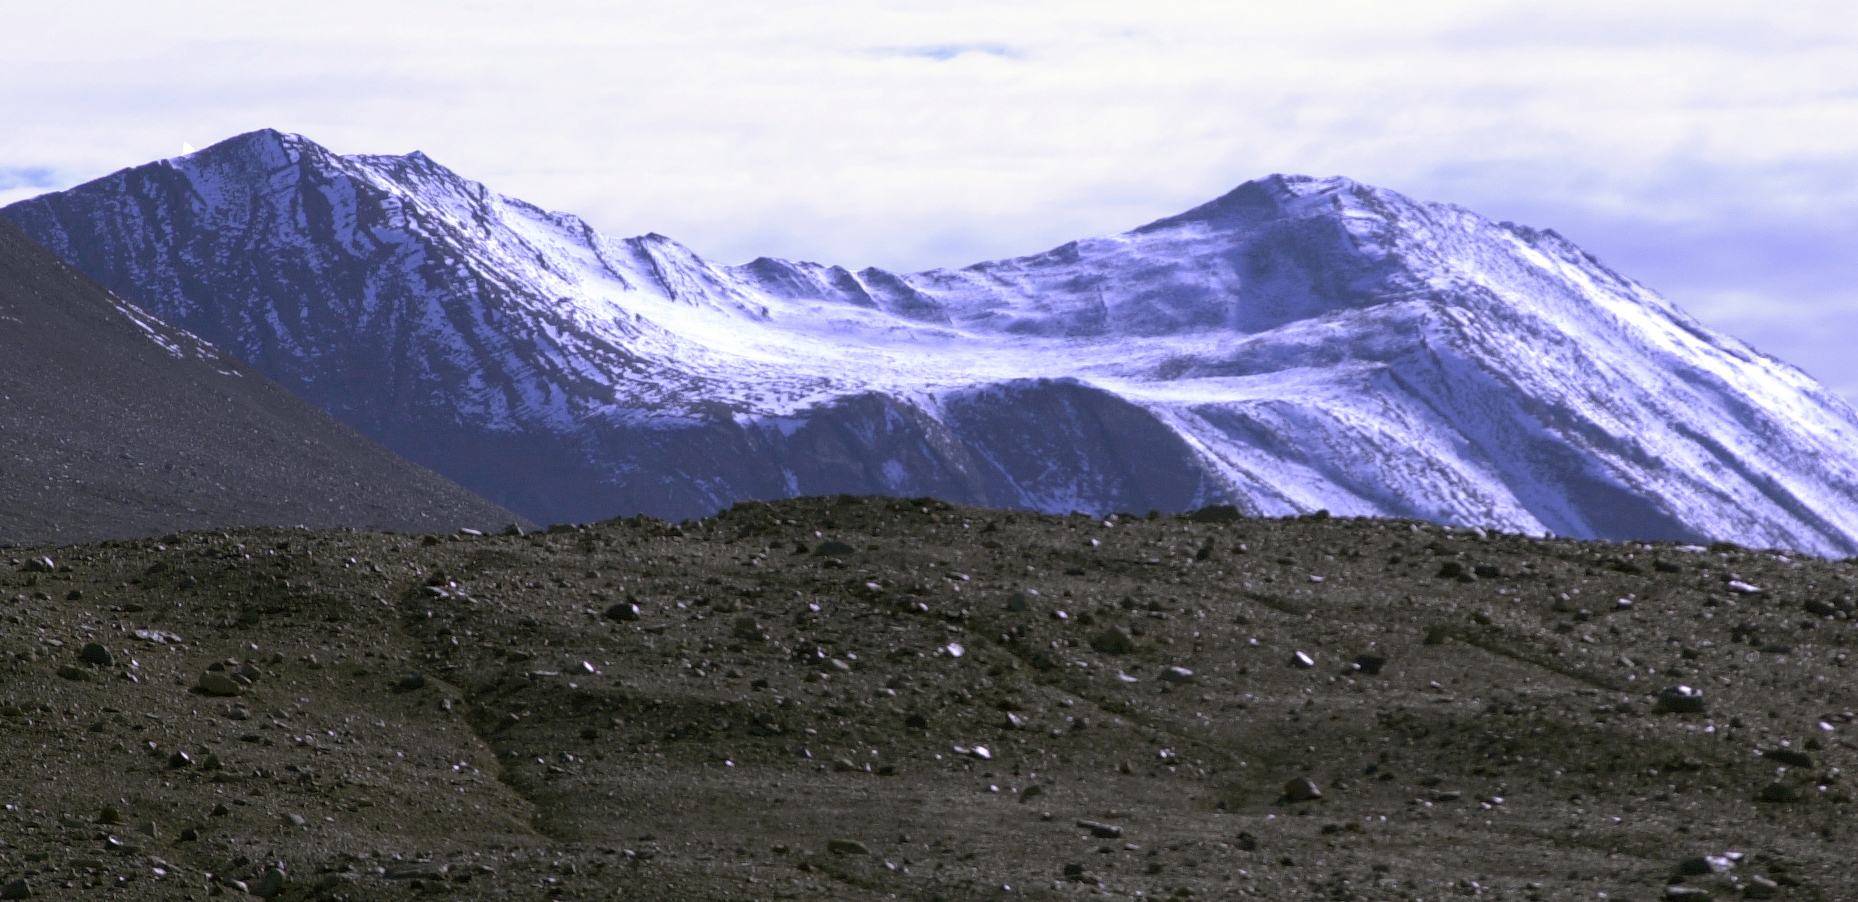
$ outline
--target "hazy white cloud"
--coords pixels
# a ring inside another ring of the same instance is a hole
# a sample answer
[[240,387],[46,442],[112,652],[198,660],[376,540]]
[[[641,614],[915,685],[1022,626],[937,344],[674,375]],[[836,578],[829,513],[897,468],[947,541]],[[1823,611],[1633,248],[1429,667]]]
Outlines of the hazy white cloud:
[[53,172],[57,185],[0,183],[2,201],[266,126],[300,132],[343,152],[424,152],[495,189],[583,216],[612,233],[665,232],[725,262],[769,255],[911,269],[1031,252],[1077,237],[1119,231],[1204,201],[1247,179],[1278,171],[1337,174],[1563,231],[1624,272],[1858,397],[1858,368],[1824,336],[1858,326],[1851,229],[1858,210],[1858,12],[1845,0],[1791,2],[1378,2],[1311,0],[1302,3],[1104,2],[621,2],[325,2],[312,9],[210,0],[173,6],[79,1],[12,12],[0,42],[0,173]]

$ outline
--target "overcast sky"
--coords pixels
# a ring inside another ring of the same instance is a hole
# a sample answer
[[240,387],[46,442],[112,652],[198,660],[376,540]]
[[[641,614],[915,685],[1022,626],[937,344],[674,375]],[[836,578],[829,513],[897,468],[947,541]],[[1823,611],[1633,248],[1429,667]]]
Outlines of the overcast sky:
[[414,2],[330,0],[313,5],[209,2],[13,4],[0,31],[0,204],[265,127],[301,133],[344,154],[421,151],[500,192],[580,215],[615,235],[660,231],[723,263],[762,255],[912,270],[1034,252],[1073,238],[1112,233],[1188,208],[1269,172],[1335,174],[1561,232],[1700,317],[1858,396],[1858,4],[1850,0],[1465,2],[1447,0],[1252,2],[934,0],[930,2]]

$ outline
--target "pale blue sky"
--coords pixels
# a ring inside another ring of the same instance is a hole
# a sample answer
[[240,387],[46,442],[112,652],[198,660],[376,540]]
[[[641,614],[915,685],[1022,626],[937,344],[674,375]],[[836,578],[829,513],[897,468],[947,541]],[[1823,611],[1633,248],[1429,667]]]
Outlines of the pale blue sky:
[[1336,174],[1563,232],[1623,273],[1657,288],[1700,317],[1858,397],[1858,189],[1858,5],[1845,0],[1774,2],[1353,2],[921,2],[501,3],[332,0],[307,6],[221,2],[153,4],[76,1],[8,11],[0,47],[0,203],[264,127],[298,132],[342,152],[402,153],[416,149],[502,192],[576,214],[617,235],[661,231],[724,263],[762,255],[914,270],[1024,253],[1173,214],[1268,172]]

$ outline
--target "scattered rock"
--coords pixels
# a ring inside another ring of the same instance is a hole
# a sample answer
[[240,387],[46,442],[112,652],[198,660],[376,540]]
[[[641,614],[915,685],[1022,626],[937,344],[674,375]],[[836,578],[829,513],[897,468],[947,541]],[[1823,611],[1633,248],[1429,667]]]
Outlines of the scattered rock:
[[102,644],[92,642],[83,646],[79,655],[80,660],[85,663],[100,667],[109,667],[114,665],[114,659],[110,651]]
[[1680,885],[1670,885],[1665,888],[1663,898],[1670,900],[1683,900],[1683,902],[1700,902],[1711,899],[1712,895],[1705,889]]
[[449,869],[446,864],[435,862],[407,862],[386,866],[383,876],[389,880],[436,879],[443,878]]
[[767,639],[760,624],[754,617],[745,615],[737,618],[732,625],[732,635],[737,639],[750,642],[759,642]]
[[862,842],[848,839],[833,839],[828,842],[827,849],[831,853],[841,855],[870,855],[870,850]]
[[633,622],[641,619],[641,613],[638,605],[627,602],[621,602],[609,606],[603,614],[607,619],[622,622]]
[[1800,800],[1800,793],[1794,787],[1782,782],[1774,782],[1764,787],[1756,796],[1759,801],[1775,803],[1791,803]]
[[250,889],[251,894],[268,899],[277,896],[283,892],[286,882],[286,876],[283,870],[277,867],[273,867],[266,870],[257,882]]
[[1301,802],[1321,799],[1323,795],[1315,783],[1307,778],[1294,778],[1284,784],[1283,791],[1285,799],[1292,802]]
[[1235,505],[1212,505],[1190,513],[1187,519],[1199,523],[1226,523],[1237,522],[1243,519],[1243,515]]
[[158,644],[183,644],[183,639],[179,635],[161,630],[151,629],[135,629],[131,635],[138,640]]
[[1743,894],[1746,898],[1757,899],[1765,899],[1774,897],[1779,892],[1780,886],[1778,882],[1760,875],[1750,875],[1743,889]]
[[1790,767],[1809,768],[1813,766],[1813,759],[1805,753],[1789,748],[1774,748],[1764,750],[1760,753],[1762,757]]
[[393,691],[397,693],[404,693],[416,691],[425,687],[427,682],[422,673],[411,673],[402,677],[394,684]]
[[1304,651],[1299,650],[1293,653],[1292,662],[1295,667],[1306,669],[1315,667],[1315,662],[1313,657]]
[[199,679],[197,688],[210,695],[227,697],[240,695],[242,691],[241,685],[230,676],[222,671],[206,671]]
[[1372,676],[1379,674],[1387,663],[1389,659],[1384,655],[1369,653],[1365,653],[1356,656],[1353,662],[1355,669],[1364,674]]
[[1132,638],[1126,633],[1119,629],[1111,628],[1096,634],[1089,641],[1090,647],[1101,653],[1115,655],[1127,654],[1134,651],[1135,644]]
[[1160,673],[1159,679],[1165,682],[1177,684],[1184,684],[1192,682],[1194,678],[1193,671],[1181,666],[1170,666]]
[[1123,828],[1119,825],[1110,824],[1091,820],[1079,820],[1075,823],[1078,828],[1086,830],[1095,838],[1108,839],[1120,838],[1123,834]]
[[57,670],[57,675],[64,679],[81,682],[90,681],[94,679],[91,672],[75,665],[66,664],[60,666]]
[[1686,685],[1680,685],[1662,690],[1657,694],[1653,713],[1701,714],[1706,712],[1706,704],[1702,691]]

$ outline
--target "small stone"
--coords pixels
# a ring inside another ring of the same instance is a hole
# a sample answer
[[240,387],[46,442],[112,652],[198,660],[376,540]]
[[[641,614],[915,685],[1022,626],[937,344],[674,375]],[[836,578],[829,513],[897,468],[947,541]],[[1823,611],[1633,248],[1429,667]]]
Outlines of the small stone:
[[973,757],[980,760],[991,760],[992,756],[991,752],[987,747],[978,745],[972,748],[969,753]]
[[182,830],[178,837],[178,842],[194,842],[199,840],[200,834],[196,828],[189,827]]
[[75,665],[66,664],[59,667],[57,671],[58,676],[68,680],[82,682],[94,680],[92,674],[88,671]]
[[1300,650],[1293,653],[1292,664],[1297,667],[1303,669],[1313,668],[1315,664],[1313,657],[1307,653]]
[[1751,595],[1761,594],[1764,591],[1758,587],[1743,581],[1736,580],[1732,580],[1728,582],[1727,586],[1730,591],[1738,594]]
[[1353,662],[1355,669],[1364,674],[1372,676],[1378,675],[1389,660],[1386,656],[1372,653],[1365,653],[1355,657]]
[[110,825],[120,825],[125,823],[123,816],[119,810],[113,807],[104,807],[100,812],[97,820],[99,824]]
[[1112,628],[1099,633],[1092,637],[1089,641],[1090,647],[1101,653],[1115,655],[1127,654],[1134,651],[1135,643],[1129,635],[1121,630]]
[[1762,757],[1790,767],[1809,768],[1813,766],[1813,759],[1805,753],[1790,748],[1775,748],[1761,751]]
[[1799,800],[1799,792],[1793,787],[1781,782],[1775,782],[1763,788],[1756,797],[1759,801],[1775,803],[1791,803]]
[[1746,898],[1759,899],[1773,898],[1779,892],[1779,884],[1775,881],[1760,875],[1751,875],[1743,888],[1743,894]]
[[1705,700],[1702,691],[1689,686],[1681,685],[1661,690],[1657,695],[1653,713],[1674,713],[1683,714],[1704,713],[1706,709]]
[[905,726],[910,729],[923,730],[927,729],[929,725],[927,718],[922,713],[912,713],[905,718]]
[[1086,830],[1095,838],[1106,839],[1120,838],[1123,834],[1123,828],[1117,825],[1089,820],[1080,820],[1075,823],[1078,828]]
[[177,750],[169,756],[167,763],[170,768],[178,769],[190,767],[193,762],[191,757],[184,751]]
[[1193,671],[1179,666],[1170,666],[1160,673],[1159,679],[1165,682],[1179,684],[1184,684],[1192,682],[1194,677]]
[[1670,885],[1665,888],[1663,898],[1670,900],[1684,900],[1684,902],[1698,902],[1711,899],[1711,894],[1706,890],[1699,888],[1680,885]]
[[81,648],[79,659],[85,663],[100,667],[108,667],[113,666],[114,662],[113,656],[105,646],[99,643],[88,643]]
[[280,868],[273,867],[266,870],[257,882],[250,889],[251,894],[264,898],[272,898],[282,893],[285,887],[286,875]]
[[183,639],[179,635],[157,629],[138,629],[133,631],[131,635],[138,640],[158,644],[183,644]]
[[1317,800],[1322,798],[1323,794],[1313,781],[1306,778],[1295,778],[1285,783],[1283,789],[1284,797],[1291,802],[1300,802]]
[[209,671],[202,674],[198,683],[198,688],[208,694],[216,696],[237,696],[241,694],[242,690],[239,683],[223,672],[217,671]]
[[445,864],[433,862],[410,862],[388,866],[383,876],[388,880],[409,879],[434,879],[443,877],[448,868]]
[[402,677],[394,684],[393,691],[397,693],[403,693],[416,691],[425,687],[426,681],[423,674],[413,673]]
[[608,607],[604,613],[606,619],[622,622],[633,622],[641,619],[641,611],[637,604],[626,602],[621,602]]
[[307,826],[307,821],[302,815],[295,813],[290,813],[285,816],[284,820],[288,825],[296,827],[302,827]]
[[828,842],[827,850],[832,853],[842,855],[870,855],[870,850],[864,844],[856,840],[844,839],[833,839]]
[[1029,611],[1031,595],[1024,591],[1019,591],[1010,596],[1006,604],[1006,608],[1009,612],[1022,613]]
[[752,616],[746,616],[737,617],[732,626],[732,635],[737,639],[752,642],[765,641],[767,637],[758,621]]

